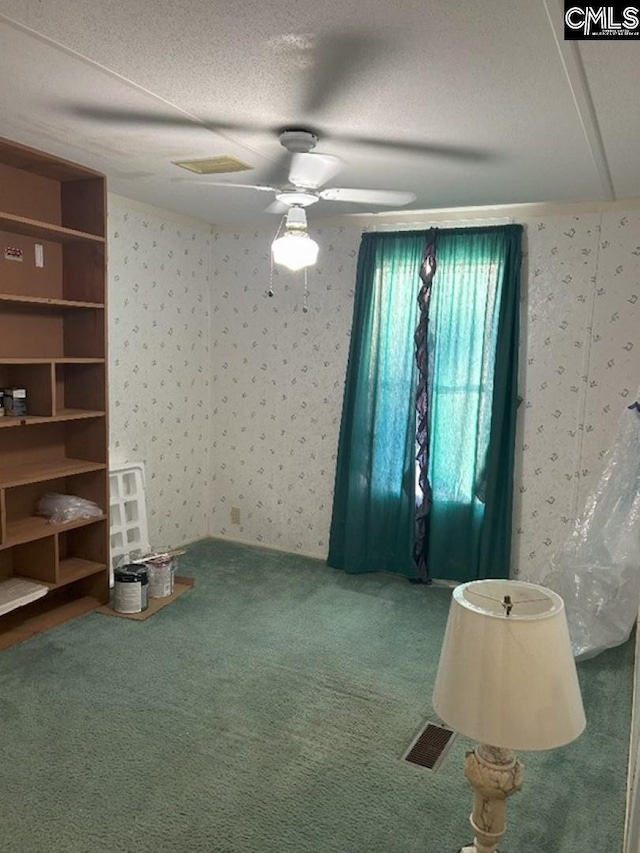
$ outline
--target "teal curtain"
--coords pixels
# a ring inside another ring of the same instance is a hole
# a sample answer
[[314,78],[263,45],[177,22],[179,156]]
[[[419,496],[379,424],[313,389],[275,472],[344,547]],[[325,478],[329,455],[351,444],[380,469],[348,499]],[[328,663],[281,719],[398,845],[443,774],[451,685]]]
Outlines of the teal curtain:
[[[425,544],[427,564],[432,577],[460,581],[483,577],[509,577],[515,419],[517,400],[519,289],[522,226],[438,230],[436,245],[436,271],[433,281],[429,311],[428,368],[430,404],[429,478],[433,495]],[[382,570],[418,577],[413,554],[416,506],[421,501],[416,492],[416,389],[418,377],[415,361],[414,336],[418,319],[417,297],[421,283],[419,276],[428,232],[364,234],[359,255],[353,323],[339,445],[328,563],[351,573]]]
[[517,400],[519,321],[519,293],[522,229],[520,225],[474,229],[454,229],[437,234],[437,270],[433,284],[430,309],[429,341],[431,388],[431,424],[429,474],[432,492],[427,561],[432,576],[456,581],[509,577],[515,431]]
[[340,435],[328,564],[350,572],[387,571],[414,577],[417,573],[412,554],[415,510],[415,404],[416,370],[413,338],[418,316],[417,296],[421,284],[419,274],[426,239],[422,233],[409,232],[404,234],[363,234],[359,253],[353,322]]

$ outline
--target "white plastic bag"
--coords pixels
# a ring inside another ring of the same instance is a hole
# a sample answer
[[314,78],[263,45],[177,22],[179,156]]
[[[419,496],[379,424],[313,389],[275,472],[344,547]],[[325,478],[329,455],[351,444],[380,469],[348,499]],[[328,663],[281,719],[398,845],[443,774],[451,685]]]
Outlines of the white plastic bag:
[[51,523],[64,523],[79,519],[103,516],[103,510],[92,501],[72,495],[53,493],[47,493],[39,501],[36,510],[37,514],[47,517]]

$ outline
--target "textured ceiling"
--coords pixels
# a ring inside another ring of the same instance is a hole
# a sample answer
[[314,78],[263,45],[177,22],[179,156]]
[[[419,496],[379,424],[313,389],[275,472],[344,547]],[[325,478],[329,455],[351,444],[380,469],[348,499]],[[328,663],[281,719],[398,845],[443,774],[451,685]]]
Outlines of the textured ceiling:
[[[330,185],[415,191],[415,209],[553,201],[570,201],[640,197],[640,173],[636,162],[640,123],[637,96],[640,62],[639,45],[619,42],[563,42],[562,11],[556,0],[444,1],[403,0],[395,5],[374,0],[302,0],[293,4],[268,0],[234,3],[206,0],[57,0],[0,0],[0,110],[2,135],[96,167],[107,174],[111,191],[221,224],[265,220],[268,195],[248,190],[211,187],[171,165],[173,160],[231,154],[255,167],[252,171],[219,177],[219,181],[287,183],[278,128],[308,126],[320,131],[318,151],[338,155],[345,165]],[[320,202],[313,215],[362,212],[364,208]]]

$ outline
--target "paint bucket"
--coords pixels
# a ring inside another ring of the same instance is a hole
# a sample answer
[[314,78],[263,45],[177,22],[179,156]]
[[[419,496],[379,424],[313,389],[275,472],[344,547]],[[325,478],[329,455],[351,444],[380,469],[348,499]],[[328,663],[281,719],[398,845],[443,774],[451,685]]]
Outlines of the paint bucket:
[[149,593],[149,580],[147,568],[143,565],[133,564],[128,564],[114,570],[114,608],[117,613],[138,613],[147,609]]
[[3,401],[5,415],[12,416],[27,416],[27,392],[25,388],[4,388]]
[[145,560],[145,564],[148,570],[149,578],[149,595],[153,598],[163,598],[171,595],[174,591],[175,559],[167,555],[162,555],[155,558]]

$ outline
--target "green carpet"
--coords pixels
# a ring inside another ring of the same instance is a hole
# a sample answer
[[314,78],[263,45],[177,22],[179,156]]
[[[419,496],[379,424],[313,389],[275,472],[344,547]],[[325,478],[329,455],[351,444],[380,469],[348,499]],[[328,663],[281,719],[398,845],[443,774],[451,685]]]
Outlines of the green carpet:
[[[432,716],[430,698],[450,596],[448,589],[413,586],[389,575],[347,576],[315,560],[211,540],[194,544],[180,564],[180,573],[196,577],[195,588],[143,623],[91,614],[0,653],[0,717],[3,735],[0,768],[0,851],[7,853],[370,853],[451,853],[472,837],[467,823],[472,797],[461,768],[469,742],[459,737],[436,775],[399,760],[422,719]],[[630,643],[579,666],[589,728],[576,743],[550,753],[525,753],[526,787],[509,802],[508,830],[500,853],[621,852],[634,648]]]

